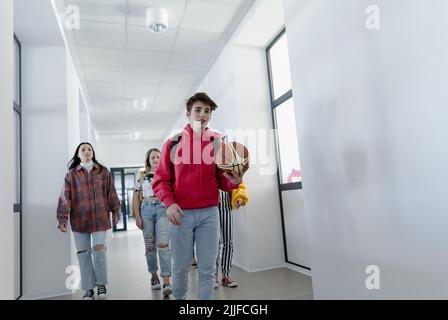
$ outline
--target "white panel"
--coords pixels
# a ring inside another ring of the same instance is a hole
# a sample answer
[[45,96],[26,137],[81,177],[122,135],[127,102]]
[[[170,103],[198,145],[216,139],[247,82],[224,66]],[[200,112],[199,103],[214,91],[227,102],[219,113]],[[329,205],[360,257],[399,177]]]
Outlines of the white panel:
[[113,97],[106,95],[98,95],[90,94],[88,98],[88,99],[89,104],[96,104],[115,105],[113,106],[120,104],[127,105],[131,105],[132,103],[132,99],[128,98],[123,97],[125,96],[119,97]]
[[167,67],[171,70],[176,69],[184,71],[191,71],[206,70],[210,65],[212,61],[213,57],[208,55],[190,54],[181,54],[173,53],[170,59]]
[[239,6],[218,3],[193,0],[188,5],[181,24],[181,30],[204,31],[222,33],[226,32],[230,22],[233,18]]
[[166,31],[162,33],[155,33],[151,31],[144,27],[136,26],[127,26],[127,40],[126,47],[130,49],[135,49],[155,51],[171,51],[173,47],[176,34],[176,30],[172,29]]
[[165,71],[163,75],[162,82],[164,84],[173,84],[173,85],[177,84],[192,85],[199,81],[202,75],[202,72],[194,71]]
[[244,1],[242,0],[205,0],[205,1],[217,3],[229,4],[238,5],[242,3]]
[[125,71],[125,82],[141,84],[144,83],[158,83],[161,81],[162,75],[163,72],[160,70],[140,68],[126,68]]
[[83,74],[82,80],[92,81],[111,82],[122,82],[124,74],[124,69],[120,67],[82,67],[82,76]]
[[104,82],[88,81],[86,83],[89,93],[94,94],[106,94],[110,96],[118,96],[122,95],[123,91],[123,84],[121,83]]
[[141,67],[150,68],[154,68],[158,70],[165,67],[169,57],[169,53],[156,52],[146,51],[126,50],[126,67],[136,68]]
[[[303,178],[305,205],[313,273],[313,292],[317,299],[447,299],[448,241],[448,202],[446,192],[448,153],[445,140],[448,135],[448,90],[448,44],[444,40],[448,26],[448,2],[444,0],[424,2],[418,0],[396,1],[380,0],[373,2],[380,11],[380,30],[365,27],[375,15],[365,13],[370,1],[345,0],[343,5],[333,0],[285,0],[286,28],[288,32],[290,59]],[[365,283],[375,277],[379,282],[380,290],[369,290]],[[366,274],[367,266],[376,265],[380,271]]]
[[185,106],[184,105],[176,104],[159,104],[155,103],[152,109],[152,111],[157,112],[162,112],[173,113],[175,112],[177,116],[181,110],[182,112],[185,108]]
[[[126,0],[104,0],[100,1],[96,0],[95,1],[77,0],[65,0],[65,7],[70,5],[74,5],[78,7],[80,12],[80,16],[81,20],[86,20],[120,24],[124,24],[126,20],[126,14],[127,10],[126,5]],[[81,29],[82,27],[83,21],[81,21]]]
[[[116,142],[118,141],[108,142],[98,141],[96,151],[101,155],[101,159],[107,167],[135,166],[133,165],[141,166],[144,159],[146,150],[150,147],[161,147],[161,142],[159,141],[149,140],[151,141]],[[121,150],[121,152],[117,153],[117,150]]]
[[93,46],[97,47],[120,48],[124,47],[125,43],[125,25],[121,24],[117,24],[99,23],[87,21],[81,21],[80,28],[79,30],[73,28],[74,37],[76,45],[81,46]]
[[204,32],[184,31],[180,30],[177,37],[175,46],[174,47],[174,51],[178,53],[196,53],[206,55],[211,54],[215,54],[219,48],[223,45],[227,35],[226,34],[210,33]]
[[[67,275],[65,271],[67,266],[71,264],[70,259],[71,246],[68,235],[58,231],[57,227],[56,214],[57,199],[60,192],[66,170],[67,159],[75,150],[68,150],[67,119],[67,89],[72,90],[72,82],[67,83],[66,51],[64,47],[37,47],[23,46],[23,78],[25,82],[23,86],[23,100],[27,108],[23,117],[23,164],[23,221],[23,262],[24,298],[28,299],[50,295],[67,294],[69,290],[64,286]],[[43,180],[41,172],[47,172]],[[46,159],[37,163],[35,159]],[[52,88],[47,93],[45,87]]]
[[157,92],[158,88],[158,84],[132,84],[126,83],[128,84],[125,84],[124,92],[126,96],[131,97],[145,97],[154,96]]
[[176,104],[185,105],[185,102],[183,98],[171,95],[159,95],[156,97],[155,104],[159,104],[163,105],[168,104]]
[[189,85],[171,85],[161,84],[158,89],[158,94],[163,95],[167,95],[171,94],[180,97],[191,96],[192,91],[192,87]]
[[80,56],[81,60],[81,64],[85,66],[109,66],[124,67],[124,59],[125,49],[109,49],[105,48],[83,47],[79,47]]
[[283,212],[288,261],[310,268],[311,266],[309,255],[308,244],[307,229],[304,208],[303,190],[290,190],[281,192],[282,198]]

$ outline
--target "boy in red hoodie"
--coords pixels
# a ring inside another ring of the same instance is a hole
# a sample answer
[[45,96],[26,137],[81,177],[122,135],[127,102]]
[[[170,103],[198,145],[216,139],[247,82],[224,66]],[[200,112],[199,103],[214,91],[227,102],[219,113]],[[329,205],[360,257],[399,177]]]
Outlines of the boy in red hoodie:
[[217,168],[214,159],[213,141],[220,141],[220,135],[208,129],[207,125],[211,118],[211,114],[217,107],[216,103],[204,93],[196,93],[186,102],[187,114],[190,123],[185,127],[181,136],[176,143],[173,161],[171,161],[171,148],[174,144],[171,138],[164,144],[159,163],[153,181],[153,190],[166,206],[168,219],[171,223],[171,246],[173,261],[173,294],[176,299],[182,300],[187,298],[188,282],[188,273],[190,269],[194,244],[196,244],[196,252],[198,263],[198,300],[213,299],[215,267],[219,237],[219,215],[218,211],[219,195],[218,189],[225,191],[236,189],[241,182],[242,177],[235,173],[228,174]]

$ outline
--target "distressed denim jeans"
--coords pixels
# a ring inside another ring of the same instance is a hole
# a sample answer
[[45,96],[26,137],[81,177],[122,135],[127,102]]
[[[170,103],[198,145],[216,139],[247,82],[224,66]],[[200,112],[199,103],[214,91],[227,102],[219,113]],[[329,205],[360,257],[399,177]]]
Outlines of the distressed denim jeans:
[[[141,215],[143,222],[143,234],[145,245],[145,252],[147,263],[149,273],[154,273],[158,271],[157,252],[159,258],[161,274],[162,277],[171,277],[171,252],[169,247],[170,233],[170,226],[167,219],[165,206],[159,201],[143,200],[141,211]],[[160,247],[161,244],[167,244],[167,246]]]
[[[94,288],[97,284],[106,285],[107,283],[107,269],[106,246],[106,231],[98,231],[100,232],[86,233],[73,232],[79,264],[81,277],[81,285],[83,290],[89,290]],[[93,247],[97,245],[101,245],[103,246],[101,250],[94,250]],[[93,255],[93,261],[91,260]]]
[[214,289],[214,284],[219,235],[219,218],[218,207],[215,206],[207,208],[190,210],[183,210],[182,220],[180,225],[171,224],[171,248],[173,255],[173,293],[175,298],[179,300],[183,300],[187,298],[188,282],[188,274],[190,269],[193,256],[193,247],[195,243],[198,266],[198,300],[205,300],[213,299]]

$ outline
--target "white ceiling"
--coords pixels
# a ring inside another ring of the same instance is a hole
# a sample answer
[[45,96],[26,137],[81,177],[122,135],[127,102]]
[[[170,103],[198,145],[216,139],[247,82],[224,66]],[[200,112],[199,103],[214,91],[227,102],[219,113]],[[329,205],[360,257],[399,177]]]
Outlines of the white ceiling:
[[[186,99],[193,93],[238,25],[254,0],[54,0],[62,22],[66,6],[77,5],[80,11],[80,30],[63,28],[65,35],[96,130],[97,139],[105,141],[130,140],[160,140],[165,136],[184,108]],[[146,8],[155,5],[165,6],[169,13],[169,29],[164,33],[156,34],[146,29]]]

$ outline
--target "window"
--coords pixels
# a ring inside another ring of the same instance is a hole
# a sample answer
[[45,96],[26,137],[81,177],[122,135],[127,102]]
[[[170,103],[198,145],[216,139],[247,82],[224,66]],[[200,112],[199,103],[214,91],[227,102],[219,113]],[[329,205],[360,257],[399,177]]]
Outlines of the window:
[[22,157],[21,148],[21,140],[22,125],[21,118],[22,110],[21,87],[21,45],[15,34],[14,36],[14,65],[13,78],[14,92],[12,105],[14,116],[14,152],[13,159],[14,163],[13,210],[14,230],[15,238],[13,243],[15,255],[14,264],[14,292],[17,299],[21,297],[23,293],[23,266],[22,259],[23,255],[22,240],[22,174],[21,161]]
[[271,94],[271,103],[275,128],[277,133],[277,148],[278,154],[280,190],[301,189],[301,173],[299,152],[296,129],[296,122],[292,89],[287,42],[287,36],[284,29],[268,47],[266,51],[267,55]]
[[21,186],[21,113],[22,109],[21,102],[21,48],[19,40],[14,35],[14,75],[13,73],[14,81],[14,101],[13,101],[15,142],[14,143],[15,147],[14,158],[14,176],[14,212],[21,212],[22,203]]

